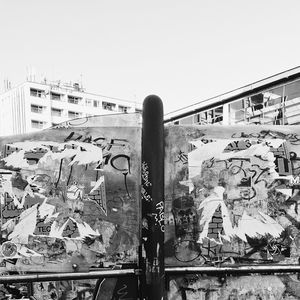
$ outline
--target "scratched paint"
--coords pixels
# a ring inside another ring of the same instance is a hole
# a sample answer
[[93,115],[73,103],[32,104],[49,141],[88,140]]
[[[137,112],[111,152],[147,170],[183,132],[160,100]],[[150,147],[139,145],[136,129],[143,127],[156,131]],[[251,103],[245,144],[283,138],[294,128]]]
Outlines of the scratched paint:
[[72,265],[77,264],[77,271],[85,271],[92,267],[109,266],[119,264],[136,262],[139,237],[139,213],[141,153],[141,139],[140,118],[136,113],[123,116],[94,117],[65,122],[51,129],[25,135],[0,138],[0,182],[1,222],[0,271],[61,272],[73,271]]
[[[261,264],[298,264],[300,253],[300,213],[298,207],[300,196],[300,128],[296,126],[284,127],[245,126],[241,127],[197,126],[191,127],[169,126],[165,128],[165,200],[165,264],[171,266],[230,266]],[[225,283],[214,277],[201,277],[194,275],[175,278],[170,282],[169,299],[299,299],[300,282],[296,276],[280,276],[230,277]],[[259,286],[256,292],[253,287]]]

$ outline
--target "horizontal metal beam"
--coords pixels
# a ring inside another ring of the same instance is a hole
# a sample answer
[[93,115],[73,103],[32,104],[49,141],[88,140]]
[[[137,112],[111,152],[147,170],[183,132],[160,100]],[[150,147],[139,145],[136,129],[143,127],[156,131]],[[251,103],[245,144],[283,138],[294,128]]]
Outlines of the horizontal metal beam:
[[276,273],[300,273],[300,265],[256,265],[254,266],[246,266],[232,267],[228,266],[224,267],[166,267],[164,272],[168,275],[175,275],[194,274],[198,273],[199,274],[217,275],[226,274],[232,274],[267,273],[271,274]]
[[137,276],[141,273],[139,269],[122,269],[118,270],[106,270],[86,272],[62,273],[48,273],[17,275],[6,275],[0,276],[0,283],[20,282],[30,282],[51,281],[74,280],[87,279],[97,279],[102,277],[105,278],[113,278],[131,276]]
[[[248,85],[220,95],[207,99],[201,101],[197,103],[169,113],[165,115],[164,124],[168,123],[173,122],[178,120],[212,108],[226,104],[239,99],[249,97],[254,95],[265,91],[299,79],[300,77],[299,67],[286,71],[256,82]],[[285,76],[284,73],[294,70],[298,69],[298,72],[290,74]],[[282,75],[283,77],[269,81],[271,79],[276,77],[278,75]],[[261,82],[262,82],[262,85],[256,85]],[[267,83],[263,84],[266,79]],[[172,115],[169,118],[168,115]]]

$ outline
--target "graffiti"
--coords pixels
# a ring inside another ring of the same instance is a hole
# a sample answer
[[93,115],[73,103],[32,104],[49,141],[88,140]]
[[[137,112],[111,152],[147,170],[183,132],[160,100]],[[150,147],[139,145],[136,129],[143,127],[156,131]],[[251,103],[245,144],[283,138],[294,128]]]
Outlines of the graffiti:
[[126,297],[128,294],[128,288],[126,284],[123,284],[123,286],[117,290],[117,295],[120,297],[117,299],[129,299]]
[[182,162],[183,164],[187,164],[188,162],[188,155],[180,150],[177,156],[177,160],[174,161],[177,162]]
[[[105,262],[122,263],[137,261],[138,232],[139,175],[141,142],[139,125],[130,128],[108,127],[89,127],[89,122],[94,123],[96,117],[84,121],[84,127],[69,128],[72,125],[16,137],[0,138],[0,149],[3,156],[0,157],[1,241],[0,262],[13,260],[13,263],[0,266],[0,271],[23,271],[44,272],[51,271],[70,272],[75,262],[79,270],[86,270],[90,267],[97,267]],[[114,199],[122,199],[121,204],[117,207]],[[114,119],[109,117],[110,122]]]
[[88,136],[84,136],[73,131],[65,138],[64,142],[73,141],[80,141],[84,143],[90,143],[104,150],[110,151],[113,147],[124,148],[129,147],[129,143],[128,140],[118,138],[108,139],[102,136],[103,137],[96,137],[96,138],[90,135]]
[[51,299],[58,300],[75,299],[88,300],[92,299],[96,284],[96,280],[79,280],[75,281],[57,281],[51,282],[33,283],[33,289],[32,298],[38,300]]
[[10,299],[14,299],[29,298],[30,296],[30,284],[19,283],[15,283],[13,284],[1,284],[0,287],[0,299],[3,300]]
[[147,187],[152,186],[152,185],[149,179],[149,168],[146,162],[142,162],[142,179],[143,185]]
[[[290,129],[283,131],[274,131],[260,128],[252,129],[249,134],[245,129],[237,131],[233,128],[217,130],[213,128],[205,127],[205,131],[200,127],[194,127],[187,128],[173,127],[167,127],[169,140],[165,151],[166,155],[165,162],[167,170],[172,170],[166,180],[166,218],[165,222],[166,250],[166,263],[173,265],[181,264],[206,265],[215,265],[263,263],[276,262],[285,263],[290,262],[298,264],[297,255],[299,249],[295,242],[299,233],[299,225],[298,204],[300,199],[298,191],[299,183],[299,163],[297,159],[300,149],[299,134]],[[169,162],[178,160],[177,156],[181,149],[187,149],[192,142],[194,148],[187,154],[187,167],[178,165],[175,170]],[[197,135],[201,138],[191,139]],[[205,132],[202,136],[198,132]]]
[[146,201],[147,202],[151,202],[152,200],[152,198],[149,192],[149,189],[151,189],[152,184],[150,181],[150,174],[149,167],[146,162],[143,161],[142,163],[141,170],[142,183],[141,190],[142,199]]
[[142,185],[141,190],[142,199],[148,202],[151,202],[152,200],[152,199],[151,195],[149,195],[145,188],[144,188]]
[[231,138],[252,138],[260,140],[275,139],[283,139],[290,142],[293,145],[300,145],[300,135],[293,133],[286,134],[282,132],[270,130],[262,130],[259,132],[247,133],[243,132],[235,133],[231,135]]
[[160,228],[161,231],[164,232],[164,204],[161,200],[161,202],[157,203],[155,208],[157,212],[151,214],[154,216],[155,224],[158,224]]
[[[173,299],[192,299],[237,300],[260,299],[271,299],[294,300],[299,299],[299,293],[298,291],[300,282],[292,276],[277,276],[271,275],[241,276],[237,277],[233,276],[224,277],[208,276],[203,275],[203,276],[196,275],[192,277],[191,275],[186,275],[186,277],[182,278],[171,279],[170,285],[170,289],[167,296]],[[293,282],[293,284],[289,284],[288,282]]]

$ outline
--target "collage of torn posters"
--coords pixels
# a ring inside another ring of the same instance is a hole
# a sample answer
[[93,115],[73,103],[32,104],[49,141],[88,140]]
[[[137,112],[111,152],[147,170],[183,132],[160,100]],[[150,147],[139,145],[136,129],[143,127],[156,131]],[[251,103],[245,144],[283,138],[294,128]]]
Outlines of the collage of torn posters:
[[300,210],[298,206],[300,202],[300,126],[231,126],[196,126],[192,127],[170,126],[165,129],[165,263],[170,266],[184,265],[217,266],[239,264],[266,264],[270,263],[297,264],[300,253]]
[[103,267],[125,263],[133,263],[137,261],[137,249],[139,241],[139,204],[140,194],[141,136],[140,115],[135,114],[83,118],[65,122],[50,129],[28,134],[0,138],[0,205],[1,219],[0,272],[73,272],[75,265],[77,271],[86,271],[93,267]]
[[[300,253],[300,211],[298,206],[300,198],[300,127],[273,126],[269,127],[259,126],[235,126],[231,127],[221,126],[201,126],[187,127],[165,127],[165,264],[171,266],[230,266],[262,264],[298,264]],[[168,293],[168,300],[200,299],[219,300],[238,300],[261,299],[294,300],[300,299],[300,281],[298,275],[288,274],[239,276],[211,276],[195,274],[170,277]]]

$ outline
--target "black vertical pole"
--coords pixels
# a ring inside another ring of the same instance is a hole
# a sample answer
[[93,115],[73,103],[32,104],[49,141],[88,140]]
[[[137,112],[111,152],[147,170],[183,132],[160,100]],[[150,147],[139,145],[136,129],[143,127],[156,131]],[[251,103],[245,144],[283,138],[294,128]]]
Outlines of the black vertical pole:
[[144,299],[155,300],[165,299],[164,249],[164,136],[163,113],[163,105],[161,99],[153,94],[144,99],[143,108],[142,150],[142,228],[142,251],[141,255],[144,262],[145,279],[144,284],[144,290],[142,296]]

